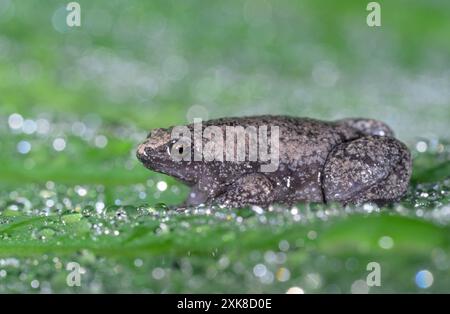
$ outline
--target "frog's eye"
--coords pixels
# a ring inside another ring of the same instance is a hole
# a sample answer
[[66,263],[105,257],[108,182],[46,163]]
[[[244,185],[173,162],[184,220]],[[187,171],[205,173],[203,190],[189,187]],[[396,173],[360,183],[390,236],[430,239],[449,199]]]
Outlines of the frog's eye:
[[170,157],[177,159],[180,159],[187,156],[189,154],[189,150],[187,144],[188,143],[185,143],[181,140],[174,140],[169,143],[169,144],[167,148],[167,151]]
[[183,155],[183,153],[184,149],[182,145],[179,146],[174,149],[177,149],[177,151],[179,155]]

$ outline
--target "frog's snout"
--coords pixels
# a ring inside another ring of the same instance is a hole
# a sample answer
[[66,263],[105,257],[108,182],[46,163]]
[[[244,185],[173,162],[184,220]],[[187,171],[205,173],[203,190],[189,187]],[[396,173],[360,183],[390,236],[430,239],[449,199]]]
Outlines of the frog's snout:
[[146,150],[148,146],[148,141],[146,140],[145,142],[141,143],[138,147],[136,154],[137,158],[142,162],[146,161],[148,158],[149,157],[147,152]]

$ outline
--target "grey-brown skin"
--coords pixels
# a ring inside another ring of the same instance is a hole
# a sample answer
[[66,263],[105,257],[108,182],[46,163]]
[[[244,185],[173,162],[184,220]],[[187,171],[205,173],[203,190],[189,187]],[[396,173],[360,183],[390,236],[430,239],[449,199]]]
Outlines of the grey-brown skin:
[[[146,141],[138,147],[137,158],[149,169],[175,177],[191,187],[191,191],[184,205],[191,206],[202,204],[217,204],[229,207],[239,207],[250,205],[267,206],[274,203],[293,204],[297,202],[334,202],[360,204],[365,202],[388,203],[397,201],[406,193],[412,169],[410,153],[407,147],[394,137],[392,130],[385,124],[376,120],[355,118],[328,122],[311,119],[285,116],[254,116],[256,117],[225,118],[203,122],[203,129],[211,125],[219,126],[225,132],[225,126],[268,126],[269,132],[271,126],[279,126],[279,165],[276,171],[268,173],[261,172],[261,163],[257,161],[234,162],[230,161],[174,161],[168,153],[174,142],[171,138],[172,128],[152,130]],[[193,124],[187,126],[193,134]]]

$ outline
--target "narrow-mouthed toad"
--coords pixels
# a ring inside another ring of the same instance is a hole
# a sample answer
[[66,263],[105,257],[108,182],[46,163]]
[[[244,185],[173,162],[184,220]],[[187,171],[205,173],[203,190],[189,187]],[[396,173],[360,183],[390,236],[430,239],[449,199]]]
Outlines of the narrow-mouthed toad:
[[[406,146],[394,137],[393,133],[387,125],[379,121],[368,119],[346,119],[328,122],[305,118],[282,116],[257,116],[253,117],[227,118],[205,121],[196,132],[194,123],[184,127],[193,134],[206,135],[208,127],[215,127],[215,133],[223,131],[224,145],[228,146],[226,128],[241,126],[245,129],[262,130],[265,126],[268,148],[268,152],[277,148],[278,158],[275,169],[262,170],[261,165],[268,164],[273,161],[247,158],[242,161],[224,159],[226,149],[220,150],[215,159],[204,156],[193,158],[199,146],[204,148],[211,144],[211,135],[200,137],[200,143],[195,143],[194,135],[189,140],[182,143],[173,137],[174,127],[152,130],[145,142],[140,145],[137,152],[138,159],[149,169],[172,176],[192,187],[185,205],[218,204],[233,207],[252,205],[266,206],[273,203],[281,203],[292,204],[300,201],[355,203],[371,202],[385,203],[399,200],[407,190],[412,169],[410,153]],[[250,154],[250,134],[245,134],[245,153]],[[276,146],[270,139],[276,127],[278,137]],[[190,158],[178,159],[173,156],[174,152],[182,157],[188,154]],[[262,144],[262,138],[258,137],[258,145]]]

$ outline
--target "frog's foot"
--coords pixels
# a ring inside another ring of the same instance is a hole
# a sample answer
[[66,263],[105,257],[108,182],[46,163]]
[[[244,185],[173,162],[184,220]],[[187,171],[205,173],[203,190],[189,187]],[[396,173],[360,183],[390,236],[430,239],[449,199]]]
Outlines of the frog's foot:
[[388,136],[393,137],[394,133],[389,126],[382,122],[377,120],[372,119],[354,118],[349,118],[336,121],[339,124],[345,125],[357,130],[363,134],[369,136],[369,135]]
[[392,137],[368,136],[338,145],[329,155],[324,168],[322,185],[325,201],[334,201],[359,204],[370,201],[381,203],[396,201],[402,197],[407,189],[411,173],[411,159],[409,151],[404,144]]
[[264,206],[273,202],[273,185],[267,176],[261,173],[254,173],[243,176],[231,183],[226,189],[225,191],[213,199],[213,202],[228,207],[240,207],[248,205],[259,205]]

